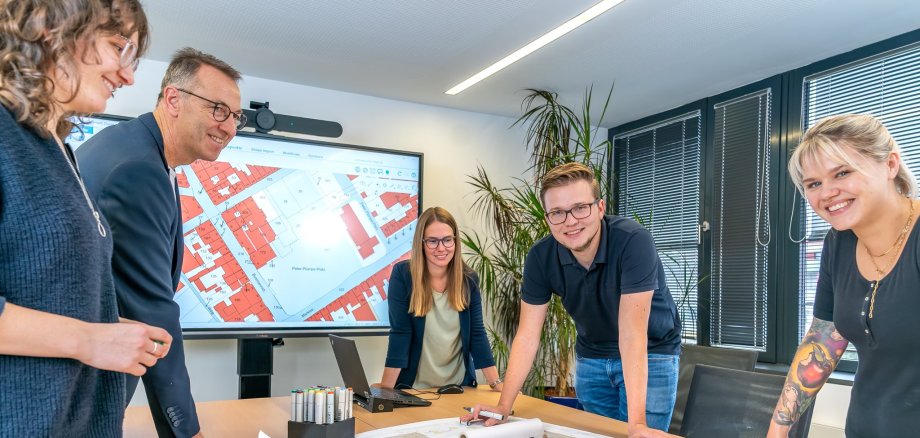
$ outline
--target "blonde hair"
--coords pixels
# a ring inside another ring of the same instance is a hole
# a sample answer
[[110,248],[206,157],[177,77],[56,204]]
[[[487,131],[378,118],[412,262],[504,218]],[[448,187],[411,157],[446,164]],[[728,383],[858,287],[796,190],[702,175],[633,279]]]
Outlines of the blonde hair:
[[[56,133],[63,138],[73,126],[68,119],[75,114],[56,112],[56,108],[76,97],[80,82],[75,63],[79,43],[86,43],[86,47],[93,47],[99,33],[120,34],[129,37],[137,32],[139,41],[137,57],[144,55],[148,44],[148,26],[146,16],[138,0],[0,0],[0,88],[0,103],[10,111],[16,120],[46,138],[52,136],[47,127],[54,122]],[[50,75],[56,69],[60,69],[70,81],[72,94],[66,101],[60,102],[54,98],[54,83]],[[93,51],[86,50],[82,57],[81,62],[92,61]]]
[[[900,148],[882,123],[876,118],[870,115],[858,114],[843,114],[822,119],[805,133],[799,145],[793,153],[788,164],[790,177],[798,190],[804,195],[803,181],[805,163],[815,162],[822,156],[851,167],[860,172],[864,172],[859,164],[853,161],[846,153],[845,148],[855,152],[866,159],[883,164],[893,152],[900,153]],[[917,182],[901,157],[899,168],[894,180],[895,188],[901,195],[912,198],[917,196]]]
[[458,311],[464,310],[469,303],[469,293],[465,278],[473,272],[464,264],[461,253],[459,232],[457,224],[454,218],[447,210],[440,207],[432,207],[425,210],[419,218],[413,240],[412,247],[412,254],[409,261],[412,280],[412,291],[410,299],[409,311],[416,316],[424,316],[430,311],[433,304],[433,294],[429,279],[428,265],[424,250],[424,233],[427,227],[434,223],[442,223],[447,225],[451,228],[455,243],[453,256],[447,267],[447,275],[448,279],[446,291],[448,295],[448,301],[453,308]]
[[595,172],[589,167],[581,163],[573,162],[569,162],[555,167],[545,174],[541,182],[540,199],[545,208],[545,194],[549,189],[568,185],[578,181],[587,181],[591,186],[592,192],[595,199],[600,199],[601,196],[599,184],[595,176]]

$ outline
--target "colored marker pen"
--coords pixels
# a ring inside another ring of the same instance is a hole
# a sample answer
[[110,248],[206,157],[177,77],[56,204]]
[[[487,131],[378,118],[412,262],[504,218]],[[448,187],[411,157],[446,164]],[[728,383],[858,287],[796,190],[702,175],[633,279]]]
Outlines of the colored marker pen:
[[325,420],[326,424],[331,424],[335,422],[335,413],[334,415],[336,405],[335,402],[335,390],[327,390],[326,397],[326,418]]
[[315,394],[315,408],[314,419],[316,424],[325,424],[326,412],[326,392],[323,390],[317,390]]
[[[504,415],[484,410],[480,410],[478,415],[481,417],[491,418],[499,421],[503,421],[505,419]],[[471,413],[472,413],[474,409],[470,407],[463,407],[463,409]]]

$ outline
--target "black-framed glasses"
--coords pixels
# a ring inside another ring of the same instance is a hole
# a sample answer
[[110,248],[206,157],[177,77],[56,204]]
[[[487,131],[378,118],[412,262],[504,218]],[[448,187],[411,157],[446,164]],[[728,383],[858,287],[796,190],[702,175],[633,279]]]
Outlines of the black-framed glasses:
[[443,245],[447,249],[454,247],[455,243],[455,238],[452,236],[448,236],[441,238],[428,238],[422,239],[427,247],[432,250],[437,249],[438,245]]
[[122,68],[131,68],[133,72],[137,70],[140,60],[137,56],[138,48],[136,44],[130,39],[120,34],[115,34],[124,41],[124,46],[118,47],[119,55],[119,66]]
[[546,213],[545,216],[550,224],[557,225],[564,223],[566,220],[568,215],[571,214],[574,219],[584,219],[590,216],[592,206],[598,203],[600,199],[596,199],[589,203],[582,203],[576,205],[570,209],[564,210],[560,209],[551,211]]
[[176,87],[178,91],[185,93],[203,100],[213,105],[212,112],[212,116],[216,122],[224,122],[232,115],[236,122],[236,129],[239,130],[245,126],[248,120],[246,114],[241,111],[239,112],[232,112],[229,106],[223,103],[214,101],[196,94],[184,89]]

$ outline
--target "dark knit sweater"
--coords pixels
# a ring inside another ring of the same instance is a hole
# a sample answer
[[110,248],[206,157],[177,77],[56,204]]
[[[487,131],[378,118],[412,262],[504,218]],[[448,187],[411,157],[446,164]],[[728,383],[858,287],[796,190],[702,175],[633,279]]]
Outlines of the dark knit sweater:
[[[6,303],[92,322],[117,322],[117,310],[110,263],[112,247],[110,233],[103,239],[97,229],[97,224],[64,154],[53,139],[44,139],[17,123],[7,109],[0,104],[0,318]],[[75,360],[0,355],[0,437],[121,437],[124,412],[124,374],[94,369]]]

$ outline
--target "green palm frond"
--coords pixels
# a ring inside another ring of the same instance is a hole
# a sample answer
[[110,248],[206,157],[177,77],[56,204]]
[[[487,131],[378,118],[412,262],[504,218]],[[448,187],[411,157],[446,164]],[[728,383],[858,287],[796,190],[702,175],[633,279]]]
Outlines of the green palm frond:
[[[462,237],[467,263],[479,273],[481,291],[493,321],[489,336],[499,370],[502,374],[507,364],[507,354],[519,322],[524,261],[531,247],[540,239],[549,234],[537,183],[551,169],[560,164],[577,161],[593,167],[602,188],[602,197],[607,200],[607,160],[612,152],[612,143],[606,138],[598,139],[599,129],[592,120],[590,108],[593,88],[586,88],[581,112],[577,113],[559,102],[557,93],[545,90],[528,89],[529,94],[522,102],[522,114],[511,126],[526,125],[526,144],[529,151],[532,180],[514,179],[510,187],[500,188],[494,185],[485,169],[479,165],[476,175],[468,177],[475,197],[471,211],[490,227],[488,238],[475,233],[464,233]],[[546,385],[554,386],[557,392],[565,393],[571,385],[576,331],[574,324],[558,297],[553,296],[549,304],[536,360],[525,383],[524,392],[541,398]],[[613,90],[612,85],[601,114],[601,120],[608,109]]]

